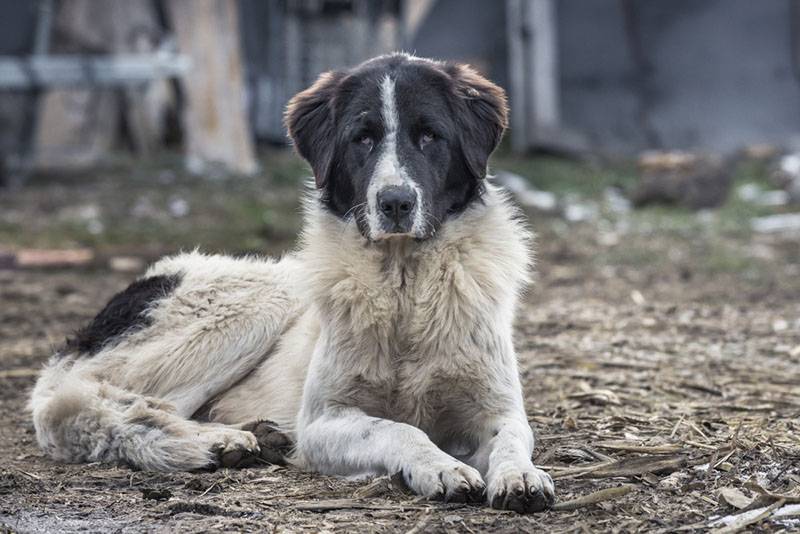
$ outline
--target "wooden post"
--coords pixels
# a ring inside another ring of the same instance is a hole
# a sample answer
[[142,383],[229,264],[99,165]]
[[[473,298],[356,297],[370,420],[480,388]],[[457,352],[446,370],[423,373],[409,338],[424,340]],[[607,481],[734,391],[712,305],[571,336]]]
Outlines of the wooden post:
[[[51,48],[47,48],[47,31],[37,32],[37,53],[28,63],[22,60],[4,60],[0,66],[7,75],[0,84],[25,83],[28,76],[36,76],[36,82],[49,87],[43,95],[37,122],[35,141],[35,165],[41,168],[85,167],[95,164],[113,149],[118,140],[119,118],[125,114],[129,131],[139,154],[146,155],[161,142],[164,113],[172,100],[171,89],[164,80],[154,80],[163,68],[158,58],[151,56],[162,37],[162,30],[151,0],[122,0],[99,2],[92,0],[62,0],[56,4]],[[141,80],[141,84],[116,90],[126,82],[126,77]],[[80,57],[82,53],[91,54],[95,58],[88,62]],[[117,61],[119,54],[126,55],[126,60]]]
[[560,121],[556,16],[554,0],[507,0],[506,4],[511,106],[511,125],[512,147],[515,151],[522,152],[535,146],[558,129]]
[[220,165],[234,173],[251,174],[257,170],[252,137],[246,111],[238,16],[238,2],[225,0],[167,0],[169,18],[177,38],[179,51],[191,58],[193,67],[183,80],[187,103],[183,113],[184,130],[187,141],[187,165],[193,172],[203,172],[210,165]]
[[401,5],[402,25],[402,47],[409,48],[417,33],[436,3],[436,0],[404,0]]
[[533,104],[533,112],[537,126],[547,129],[556,127],[559,123],[558,70],[557,36],[554,0],[530,0],[528,7],[528,23],[532,29],[530,44],[530,97]]
[[525,49],[523,36],[524,24],[521,18],[523,10],[523,0],[506,0],[506,23],[508,50],[509,91],[510,101],[510,128],[512,149],[519,153],[524,152],[529,146],[527,127],[527,121],[529,116],[525,89],[527,71],[525,57]]

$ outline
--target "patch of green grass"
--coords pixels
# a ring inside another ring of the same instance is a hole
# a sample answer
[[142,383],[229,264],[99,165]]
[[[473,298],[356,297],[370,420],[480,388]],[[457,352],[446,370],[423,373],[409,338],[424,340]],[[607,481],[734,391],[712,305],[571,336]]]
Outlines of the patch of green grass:
[[269,181],[277,185],[286,186],[294,186],[300,184],[305,180],[312,176],[312,171],[307,163],[296,155],[293,151],[285,149],[282,150],[272,149],[261,153],[259,158],[262,168],[262,172],[268,177]]
[[770,164],[768,160],[762,159],[744,159],[735,166],[733,178],[735,185],[739,185],[750,182],[755,183],[764,188],[772,188],[769,180],[770,168]]
[[698,256],[699,261],[698,265],[707,272],[712,274],[733,273],[741,273],[747,271],[756,270],[758,263],[756,259],[739,249],[739,248],[718,240],[713,240],[708,242],[702,254]]
[[[0,201],[0,215],[6,210],[6,217],[0,216],[0,244],[12,247],[43,247],[48,248],[91,247],[103,252],[128,251],[171,251],[198,247],[213,252],[277,252],[291,245],[300,227],[299,196],[302,178],[309,176],[305,163],[287,150],[262,153],[262,171],[251,177],[234,176],[209,178],[190,175],[183,167],[182,160],[167,153],[142,162],[119,160],[112,165],[86,172],[82,179],[78,174],[55,174],[38,176],[23,189]],[[179,217],[170,212],[170,204],[177,200],[185,201],[189,212]],[[91,221],[82,218],[80,206],[93,207],[98,213],[97,220]]]
[[626,189],[635,184],[638,179],[634,163],[623,163],[600,165],[549,156],[526,157],[503,152],[494,157],[491,164],[492,171],[504,170],[518,174],[526,178],[537,188],[560,194],[575,193],[588,198],[599,198],[608,187],[618,187]]
[[609,249],[598,254],[593,263],[599,265],[608,265],[632,267],[641,267],[654,264],[663,257],[663,251],[655,251],[643,246],[627,246],[623,245]]
[[704,230],[704,225],[700,220],[697,213],[685,208],[672,206],[652,205],[630,211],[629,222],[631,232],[642,235],[670,235],[678,237],[684,237],[695,235]]
[[774,188],[769,179],[770,168],[768,162],[764,160],[742,160],[734,170],[733,184],[731,192],[726,202],[716,210],[717,218],[717,228],[720,233],[735,237],[749,237],[752,233],[750,222],[752,218],[770,215],[780,212],[780,208],[760,205],[743,200],[738,195],[738,189],[745,184],[754,184],[765,190]]

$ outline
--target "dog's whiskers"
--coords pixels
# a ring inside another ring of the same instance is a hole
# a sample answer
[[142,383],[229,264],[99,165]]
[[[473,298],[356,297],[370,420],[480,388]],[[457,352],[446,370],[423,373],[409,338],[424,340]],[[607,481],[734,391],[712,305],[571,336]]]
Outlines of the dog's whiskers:
[[344,240],[345,233],[348,229],[351,221],[355,222],[356,226],[363,221],[365,214],[362,208],[366,206],[367,202],[363,202],[353,206],[345,212],[343,218],[346,224],[342,226],[341,230],[338,235],[340,244]]

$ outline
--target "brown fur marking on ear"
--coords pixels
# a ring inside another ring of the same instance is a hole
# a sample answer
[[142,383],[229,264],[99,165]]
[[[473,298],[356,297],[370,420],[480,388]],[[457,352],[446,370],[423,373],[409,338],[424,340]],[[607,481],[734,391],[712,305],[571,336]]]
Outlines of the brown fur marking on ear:
[[481,179],[485,177],[489,157],[500,142],[503,134],[508,125],[508,110],[506,96],[504,90],[482,76],[470,66],[462,64],[449,65],[447,72],[453,79],[460,112],[458,118],[462,148],[466,162],[470,171],[476,178]]
[[322,74],[312,86],[294,96],[288,104],[284,117],[284,122],[290,137],[299,155],[308,161],[312,168],[317,189],[322,188],[327,184],[333,159],[334,143],[333,104],[339,82],[344,73],[331,71]]

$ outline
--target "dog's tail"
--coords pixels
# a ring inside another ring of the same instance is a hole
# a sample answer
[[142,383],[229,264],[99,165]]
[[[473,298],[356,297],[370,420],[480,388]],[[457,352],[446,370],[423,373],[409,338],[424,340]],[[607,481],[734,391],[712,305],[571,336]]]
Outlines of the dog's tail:
[[204,424],[184,418],[174,412],[170,405],[156,399],[128,392],[85,376],[73,367],[73,358],[56,356],[44,370],[35,387],[30,402],[38,442],[46,454],[56,460],[73,463],[84,462],[104,462],[126,464],[143,470],[166,471],[184,471],[239,464],[245,459],[258,456],[259,448],[255,437],[252,433],[220,425]]

